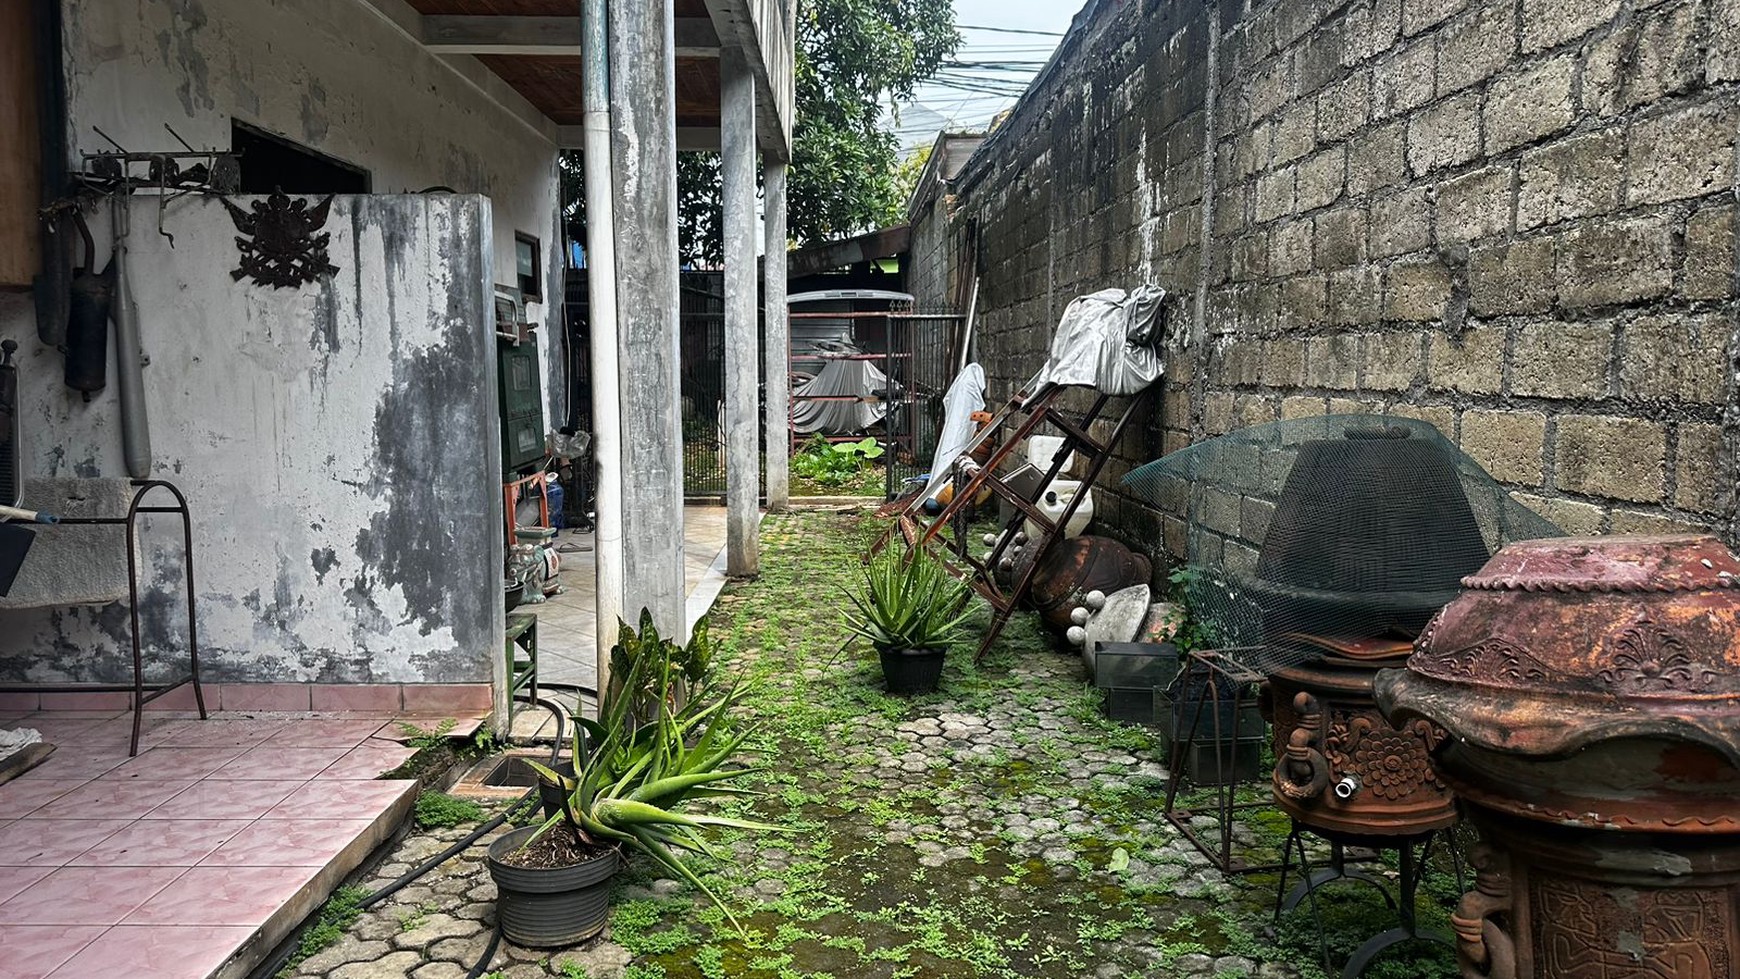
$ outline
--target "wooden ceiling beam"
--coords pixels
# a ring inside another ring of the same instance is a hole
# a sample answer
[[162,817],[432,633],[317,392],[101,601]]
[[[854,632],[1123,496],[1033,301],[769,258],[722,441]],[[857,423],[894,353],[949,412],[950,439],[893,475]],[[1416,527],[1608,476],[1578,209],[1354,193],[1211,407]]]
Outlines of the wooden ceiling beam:
[[[580,50],[581,26],[579,17],[496,15],[423,15],[421,19],[423,44],[427,50],[440,55],[576,55]],[[718,58],[720,39],[709,17],[682,17],[675,20],[676,58]]]

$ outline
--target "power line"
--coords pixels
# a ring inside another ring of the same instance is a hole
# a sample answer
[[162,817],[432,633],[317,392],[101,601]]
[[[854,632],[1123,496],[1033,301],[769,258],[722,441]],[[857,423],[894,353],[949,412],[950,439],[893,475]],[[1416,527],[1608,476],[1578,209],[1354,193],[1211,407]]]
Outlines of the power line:
[[1053,37],[1064,37],[1065,33],[1022,29],[1017,29],[968,25],[957,25],[958,30],[972,30],[999,33]]

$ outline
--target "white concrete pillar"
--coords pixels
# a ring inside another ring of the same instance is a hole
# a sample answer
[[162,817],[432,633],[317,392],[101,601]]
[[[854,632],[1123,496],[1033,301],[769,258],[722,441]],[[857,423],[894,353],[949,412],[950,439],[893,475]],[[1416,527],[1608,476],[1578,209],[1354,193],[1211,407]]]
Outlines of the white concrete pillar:
[[789,504],[789,326],[787,301],[787,164],[769,160],[764,165],[763,209],[766,241],[763,269],[763,286],[766,392],[766,440],[765,457],[766,500],[769,511],[785,510]]
[[621,467],[622,458],[615,238],[609,106],[608,0],[584,0],[582,11],[584,192],[587,212],[587,263],[595,475],[595,644],[596,682],[601,692],[609,683],[609,655],[617,636],[616,624],[622,616],[623,557]]
[[618,292],[624,614],[633,622],[643,607],[650,610],[661,635],[684,635],[683,485],[680,398],[673,8],[668,0],[612,0],[610,7],[610,99]]
[[720,51],[722,152],[726,437],[727,573],[734,576],[755,575],[759,570],[758,503],[760,484],[758,391],[759,385],[759,342],[757,282],[755,85],[751,68],[741,49],[728,44]]

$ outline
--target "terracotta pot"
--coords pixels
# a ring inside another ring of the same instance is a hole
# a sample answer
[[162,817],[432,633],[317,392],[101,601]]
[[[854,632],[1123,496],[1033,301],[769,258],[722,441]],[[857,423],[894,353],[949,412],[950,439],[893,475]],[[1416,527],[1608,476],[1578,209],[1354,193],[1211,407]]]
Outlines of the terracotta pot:
[[1708,979],[1740,976],[1734,945],[1740,930],[1740,561],[1713,537],[1612,538],[1525,541],[1502,549],[1427,627],[1404,671],[1385,671],[1376,680],[1376,699],[1394,722],[1434,724],[1448,733],[1433,760],[1440,777],[1466,802],[1488,845],[1480,854],[1480,877],[1454,918],[1466,974],[1525,979],[1638,976]]

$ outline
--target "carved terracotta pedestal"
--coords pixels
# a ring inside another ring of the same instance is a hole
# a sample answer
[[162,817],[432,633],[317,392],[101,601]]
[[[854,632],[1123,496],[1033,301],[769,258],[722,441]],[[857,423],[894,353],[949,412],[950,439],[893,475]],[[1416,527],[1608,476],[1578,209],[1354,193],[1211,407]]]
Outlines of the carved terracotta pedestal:
[[1506,546],[1426,628],[1405,671],[1386,671],[1375,683],[1379,705],[1399,724],[1428,719],[1450,732],[1433,758],[1440,777],[1466,804],[1485,841],[1475,860],[1478,881],[1454,915],[1464,976],[1498,979],[1740,979],[1740,684],[1740,561],[1712,537],[1569,539],[1528,542]]
[[1457,818],[1452,796],[1433,770],[1429,758],[1445,734],[1438,726],[1419,718],[1394,727],[1379,711],[1373,696],[1373,668],[1320,663],[1282,669],[1269,678],[1277,763],[1273,778],[1276,801],[1292,818],[1309,827],[1333,833],[1363,836],[1418,836],[1453,825]]

